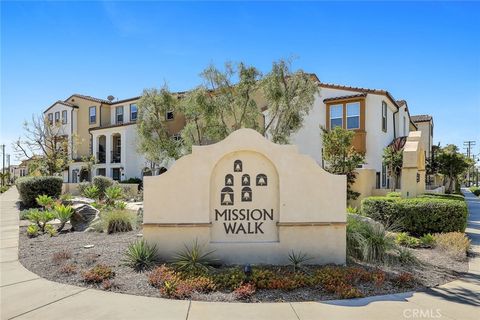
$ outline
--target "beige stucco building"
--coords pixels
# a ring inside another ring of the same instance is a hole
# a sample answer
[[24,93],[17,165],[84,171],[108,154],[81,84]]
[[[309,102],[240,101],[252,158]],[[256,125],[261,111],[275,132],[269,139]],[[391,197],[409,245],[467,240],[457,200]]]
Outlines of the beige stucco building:
[[[354,145],[356,150],[365,154],[366,161],[359,170],[361,183],[357,186],[364,196],[370,195],[377,189],[391,189],[391,180],[385,167],[382,162],[383,149],[396,139],[408,136],[409,132],[417,130],[417,124],[423,129],[424,122],[415,123],[410,115],[409,107],[405,100],[397,100],[386,90],[363,88],[325,83],[312,74],[319,88],[310,112],[305,118],[303,127],[291,137],[291,142],[299,147],[299,151],[312,157],[323,168],[321,127],[329,128],[339,126],[355,132]],[[138,139],[136,130],[137,102],[141,97],[135,97],[119,100],[113,98],[108,100],[78,94],[74,94],[64,100],[59,100],[44,112],[45,116],[53,122],[61,122],[72,148],[71,155],[73,162],[64,176],[64,181],[75,182],[90,178],[81,170],[86,164],[81,160],[92,155],[96,161],[91,175],[104,175],[120,180],[158,173],[163,165],[167,170],[172,163],[152,165],[137,151]],[[170,112],[164,115],[172,138],[179,139],[179,134],[186,123],[183,115]],[[258,93],[256,97],[257,105],[268,119],[268,105]],[[424,142],[425,147],[432,144],[434,131],[430,129],[430,135],[422,134],[422,138],[431,140]],[[430,125],[433,129],[433,119]],[[431,147],[425,149],[430,151]]]

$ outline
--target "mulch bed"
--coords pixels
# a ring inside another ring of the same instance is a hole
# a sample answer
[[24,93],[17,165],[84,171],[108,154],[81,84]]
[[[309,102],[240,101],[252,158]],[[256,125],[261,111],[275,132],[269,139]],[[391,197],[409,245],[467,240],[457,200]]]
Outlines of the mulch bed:
[[[88,284],[83,281],[82,273],[97,264],[109,265],[115,273],[115,277],[111,281],[111,286],[108,290],[136,295],[160,297],[159,289],[155,288],[148,283],[148,272],[136,272],[131,268],[124,265],[123,261],[125,251],[129,243],[133,242],[139,238],[141,231],[137,230],[131,232],[111,234],[88,232],[64,232],[56,237],[42,235],[36,238],[27,238],[25,226],[20,228],[19,255],[20,262],[28,269],[42,277],[54,281],[78,286],[102,289],[102,285]],[[416,280],[413,286],[406,288],[395,287],[387,283],[380,287],[362,284],[358,287],[362,292],[364,296],[368,296],[418,290],[443,284],[452,281],[468,271],[468,262],[455,260],[435,249],[411,249],[422,264],[410,266],[395,265],[383,266],[375,266],[350,262],[347,266],[359,266],[369,269],[380,268],[389,275],[393,275],[408,272],[413,274]],[[278,290],[259,290],[250,298],[250,302],[308,301],[329,300],[338,298],[332,294],[316,288],[301,288],[290,291]],[[205,294],[195,294],[192,298],[196,300],[219,301],[236,301],[232,294],[220,292]],[[70,258],[63,261],[55,261],[54,254],[63,251],[67,252]],[[65,264],[75,265],[76,272],[72,274],[67,274],[60,271]],[[92,249],[83,247],[87,245],[93,245]],[[68,224],[65,229],[69,228]]]

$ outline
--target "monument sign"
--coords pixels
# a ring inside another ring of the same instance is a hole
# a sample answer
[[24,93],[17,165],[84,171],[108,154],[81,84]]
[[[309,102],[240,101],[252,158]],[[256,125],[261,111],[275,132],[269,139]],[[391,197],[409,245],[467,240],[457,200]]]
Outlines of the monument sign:
[[197,240],[207,246],[209,250],[215,250],[215,256],[225,263],[266,263],[279,264],[288,263],[288,253],[292,251],[307,253],[312,258],[311,263],[344,263],[346,252],[346,181],[344,176],[331,175],[325,171],[310,157],[298,154],[295,146],[274,144],[252,129],[241,129],[233,133],[223,141],[209,146],[194,146],[191,154],[179,159],[170,170],[162,175],[144,178],[144,237],[148,242],[157,244],[160,255],[168,259],[181,249]]

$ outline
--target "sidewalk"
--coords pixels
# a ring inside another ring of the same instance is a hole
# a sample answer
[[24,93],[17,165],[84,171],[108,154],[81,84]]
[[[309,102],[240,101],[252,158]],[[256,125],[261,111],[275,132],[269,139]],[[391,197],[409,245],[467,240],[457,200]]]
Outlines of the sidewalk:
[[0,257],[1,266],[0,279],[0,301],[1,319],[175,319],[206,319],[210,320],[221,319],[295,319],[383,319],[478,319],[480,312],[480,200],[464,189],[468,203],[470,215],[467,231],[472,240],[472,248],[476,256],[470,260],[469,273],[465,278],[422,292],[415,292],[348,300],[321,302],[275,303],[248,304],[244,303],[216,303],[189,301],[180,301],[128,295],[78,287],[48,281],[25,269],[18,261],[18,212],[16,205],[18,194],[14,187],[0,196],[0,213],[1,246]]

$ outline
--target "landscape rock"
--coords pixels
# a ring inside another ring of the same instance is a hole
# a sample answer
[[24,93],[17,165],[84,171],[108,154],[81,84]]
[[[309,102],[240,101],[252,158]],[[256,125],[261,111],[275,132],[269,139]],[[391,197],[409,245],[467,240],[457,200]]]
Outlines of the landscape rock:
[[94,221],[99,219],[99,210],[88,204],[77,203],[72,205],[74,212],[71,217],[70,222],[72,226],[72,231],[85,231],[90,225]]

